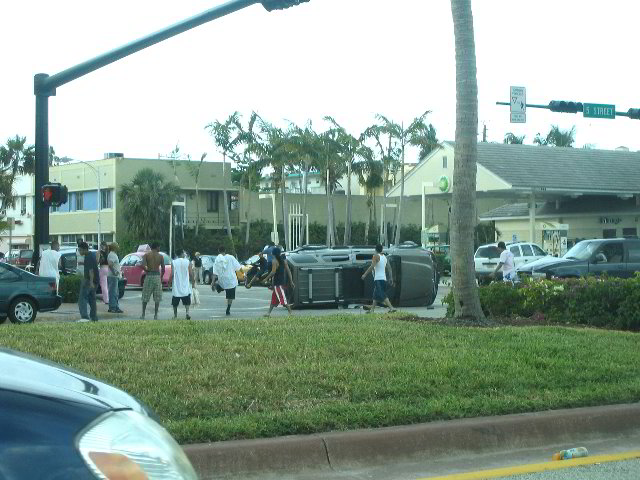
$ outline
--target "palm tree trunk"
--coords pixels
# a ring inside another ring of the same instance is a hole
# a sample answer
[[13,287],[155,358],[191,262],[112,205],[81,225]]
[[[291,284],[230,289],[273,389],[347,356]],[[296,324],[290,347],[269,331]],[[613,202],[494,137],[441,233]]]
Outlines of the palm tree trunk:
[[306,238],[306,233],[308,229],[307,206],[308,181],[309,167],[305,164],[304,188],[303,205],[303,216],[304,230],[302,236],[306,240],[301,244],[309,244],[309,238]]
[[404,193],[405,179],[404,165],[405,157],[405,148],[404,141],[403,139],[402,148],[402,153],[401,176],[401,189],[396,220],[395,230],[395,234],[394,245],[400,245],[401,229],[402,209]]
[[198,178],[196,178],[195,186],[196,194],[196,217],[195,234],[196,238],[198,236],[199,228],[199,218],[200,220],[199,211],[199,191]]
[[247,208],[245,214],[246,222],[245,243],[245,247],[249,242],[251,222],[251,213],[250,215],[251,210],[252,182],[251,174],[249,174],[248,183],[248,187],[249,187],[247,195],[248,196],[247,203]]
[[353,159],[351,158],[348,163],[347,194],[347,205],[346,212],[345,227],[344,238],[343,243],[345,246],[351,244],[351,226],[352,220],[351,215],[352,211],[351,184],[352,162]]
[[[230,222],[229,207],[228,196],[226,186],[226,179],[223,173],[223,186],[224,208],[224,218],[225,226],[231,245],[231,249],[235,257],[236,254]],[[226,153],[223,153],[223,172],[225,171]]]
[[477,76],[473,20],[470,0],[451,0],[451,6],[454,26],[456,65],[456,108],[455,161],[453,179],[451,228],[451,249],[453,290],[455,305],[455,317],[471,319],[479,323],[486,322],[480,303],[473,265],[473,230],[476,223],[476,177],[478,106]]
[[288,218],[286,210],[286,201],[285,197],[286,189],[285,181],[284,166],[282,168],[282,178],[281,182],[282,188],[282,210],[283,226],[284,242],[285,250],[290,247],[288,244]]

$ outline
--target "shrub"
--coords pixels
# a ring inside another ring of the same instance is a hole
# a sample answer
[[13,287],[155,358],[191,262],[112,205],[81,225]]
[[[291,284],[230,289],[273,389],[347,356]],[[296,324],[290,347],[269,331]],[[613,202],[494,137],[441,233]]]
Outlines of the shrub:
[[60,277],[59,289],[59,293],[62,297],[62,301],[65,303],[77,303],[79,297],[79,293],[82,280],[82,277],[79,275],[65,275]]

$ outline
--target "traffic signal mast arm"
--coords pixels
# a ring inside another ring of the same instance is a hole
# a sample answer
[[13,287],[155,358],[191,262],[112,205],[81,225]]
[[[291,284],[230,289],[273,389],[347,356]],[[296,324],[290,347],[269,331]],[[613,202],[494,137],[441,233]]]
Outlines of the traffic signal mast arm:
[[[584,104],[581,102],[563,101],[551,100],[548,105],[530,104],[526,103],[526,107],[533,108],[548,109],[554,112],[571,113],[583,112],[584,108]],[[632,108],[625,112],[615,112],[615,116],[625,116],[631,119],[640,119],[640,108]],[[510,106],[510,102],[496,102],[497,105]]]

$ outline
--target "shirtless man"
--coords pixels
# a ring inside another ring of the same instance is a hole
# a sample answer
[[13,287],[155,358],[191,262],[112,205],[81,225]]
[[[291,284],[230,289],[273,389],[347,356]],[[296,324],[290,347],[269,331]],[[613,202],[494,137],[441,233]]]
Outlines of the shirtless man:
[[142,314],[141,319],[145,319],[145,313],[147,304],[152,294],[155,302],[154,319],[157,319],[159,305],[162,299],[162,279],[165,273],[165,268],[163,256],[158,251],[159,247],[157,242],[151,243],[151,251],[147,252],[143,257],[142,264],[142,268],[146,273],[143,286],[142,297]]

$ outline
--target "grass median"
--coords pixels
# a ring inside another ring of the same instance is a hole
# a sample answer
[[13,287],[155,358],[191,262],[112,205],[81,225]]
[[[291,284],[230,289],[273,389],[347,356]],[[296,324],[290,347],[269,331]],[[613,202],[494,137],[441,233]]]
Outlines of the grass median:
[[0,344],[71,366],[128,391],[152,407],[172,434],[182,444],[409,424],[436,420],[640,401],[640,335],[626,332],[558,327],[515,327],[471,328],[446,326],[429,322],[407,321],[400,315],[370,315],[300,316],[245,320],[237,319],[205,322],[159,321],[35,324],[1,329]]

